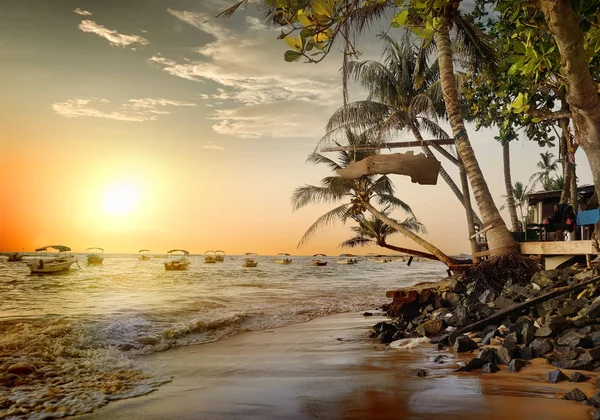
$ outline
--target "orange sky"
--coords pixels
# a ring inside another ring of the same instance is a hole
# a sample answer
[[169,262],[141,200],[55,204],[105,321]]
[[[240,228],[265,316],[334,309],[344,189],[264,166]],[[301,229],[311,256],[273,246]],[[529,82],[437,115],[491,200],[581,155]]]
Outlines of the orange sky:
[[[0,251],[32,249],[51,244],[64,244],[79,252],[93,246],[103,247],[107,253],[134,252],[145,247],[158,254],[178,247],[197,253],[220,248],[229,253],[259,253],[326,254],[382,252],[374,247],[355,250],[340,249],[336,245],[353,235],[348,226],[338,225],[327,228],[300,249],[295,248],[307,227],[334,205],[317,205],[292,213],[290,197],[294,188],[303,184],[317,184],[328,172],[304,161],[322,135],[327,118],[341,104],[339,62],[333,58],[316,66],[282,61],[285,46],[250,13],[228,21],[206,21],[219,6],[219,1],[172,1],[170,9],[136,0],[123,5],[101,5],[95,1],[67,1],[61,2],[6,2],[0,3],[0,39],[7,39],[0,75],[6,87],[0,97],[0,198]],[[442,181],[436,186],[416,186],[407,177],[393,176],[398,196],[409,203],[428,229],[427,238],[448,253],[469,252],[463,208]],[[495,131],[471,132],[472,142],[497,204],[503,204],[502,149],[494,140]],[[512,147],[513,181],[528,182],[542,149],[523,140]],[[590,183],[591,177],[583,152],[577,154],[580,184]],[[379,56],[376,43],[366,41],[365,56]],[[388,240],[395,245],[413,246],[400,236]],[[457,171],[443,160],[444,166],[458,182]],[[115,189],[129,189],[125,198],[114,194]],[[352,100],[364,98],[354,90]]]

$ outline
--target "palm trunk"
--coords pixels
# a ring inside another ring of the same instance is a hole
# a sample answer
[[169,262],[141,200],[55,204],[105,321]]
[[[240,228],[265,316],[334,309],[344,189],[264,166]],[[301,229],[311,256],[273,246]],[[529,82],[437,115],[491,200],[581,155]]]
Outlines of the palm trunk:
[[570,196],[571,176],[571,172],[569,167],[568,150],[568,131],[567,124],[569,123],[564,120],[560,120],[559,123],[561,129],[560,146],[559,146],[561,165],[562,165],[564,182],[559,203],[562,204],[566,204],[569,200]]
[[367,210],[377,218],[400,233],[412,240],[424,248],[442,262],[449,266],[457,264],[457,262],[445,254],[432,244],[428,242],[400,224],[386,216],[371,205],[367,201],[364,205]]
[[[446,172],[442,166],[441,166],[439,171],[440,175],[463,206],[465,205],[464,202],[463,194],[459,188],[455,183],[448,173]],[[422,143],[423,145],[421,146],[424,153],[427,157],[435,158],[430,148],[426,144]],[[412,133],[418,141],[422,142],[424,141],[418,130],[412,128]],[[471,211],[473,216],[474,222],[480,226],[482,226],[482,222],[471,207]]]
[[[597,86],[590,74],[588,59],[588,55],[585,50],[583,35],[579,27],[579,21],[575,15],[571,1],[565,0],[540,0],[539,4],[545,16],[545,20],[558,47],[561,57],[561,69],[567,85],[568,94],[566,99],[573,114],[572,118],[578,143],[586,153],[593,177],[596,192],[600,191],[600,103]],[[600,223],[596,228],[596,236],[600,231]]]
[[488,247],[492,256],[510,252],[519,253],[519,246],[513,237],[499,213],[482,173],[471,145],[464,124],[460,108],[458,92],[455,83],[452,56],[452,51],[448,28],[444,28],[434,33],[435,41],[438,54],[438,62],[440,73],[440,77],[446,109],[455,140],[457,151],[464,164],[483,223],[485,228],[489,227],[487,234]]
[[435,255],[420,251],[406,248],[399,247],[392,245],[388,244],[384,241],[378,244],[379,246],[398,252],[416,256],[430,259],[435,260],[439,260]]
[[502,146],[503,148],[503,155],[504,177],[506,191],[507,203],[509,213],[511,221],[512,229],[515,233],[519,231],[519,225],[515,202],[514,198],[512,182],[511,178],[510,155],[510,146],[508,141],[505,141]]

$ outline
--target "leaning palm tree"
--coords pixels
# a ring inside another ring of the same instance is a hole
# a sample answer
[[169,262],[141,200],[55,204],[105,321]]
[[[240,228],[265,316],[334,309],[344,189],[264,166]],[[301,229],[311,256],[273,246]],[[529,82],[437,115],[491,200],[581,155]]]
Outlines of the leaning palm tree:
[[[369,92],[366,100],[353,102],[338,109],[330,118],[326,128],[327,134],[319,141],[319,146],[325,145],[349,128],[358,131],[366,131],[379,141],[384,137],[391,137],[402,131],[407,131],[423,143],[421,147],[426,156],[433,157],[432,151],[423,141],[421,131],[425,131],[436,137],[447,138],[448,136],[437,122],[437,117],[444,115],[444,107],[438,72],[437,64],[418,63],[418,51],[406,36],[400,43],[386,35],[382,35],[384,50],[380,61],[372,60],[349,62],[347,66],[347,76]],[[464,205],[463,193],[444,169],[440,166],[440,175],[448,185],[460,202]],[[482,225],[478,216],[471,210],[476,224]]]
[[[387,243],[387,238],[397,232],[397,230],[371,215],[369,218],[361,217],[357,219],[358,225],[350,228],[355,232],[355,236],[341,243],[339,247],[348,247],[352,248],[360,246],[366,246],[374,244],[394,251],[431,259],[439,259],[432,254],[398,246],[392,245]],[[426,233],[425,226],[414,217],[408,217],[402,222],[396,220],[396,222],[404,226],[415,233]],[[383,209],[382,213],[389,217],[388,209]]]
[[[530,178],[530,182],[533,182],[532,187],[533,187],[539,183],[545,191],[549,191],[554,190],[557,185],[552,178],[551,175],[558,170],[559,159],[554,159],[554,156],[551,152],[547,151],[540,154],[540,160],[537,164],[537,168],[541,170],[533,174]],[[560,189],[562,189],[562,184],[565,182],[563,177]]]
[[[408,215],[413,216],[412,212],[406,203],[394,196],[394,187],[390,179],[386,176],[365,175],[355,180],[346,180],[338,176],[328,176],[323,179],[320,186],[306,185],[296,188],[292,195],[293,210],[297,210],[309,204],[316,203],[343,203],[321,216],[310,226],[299,242],[298,246],[304,244],[317,232],[326,225],[339,221],[346,222],[349,218],[357,220],[366,209],[377,218],[391,226],[400,233],[419,244],[449,266],[457,263],[432,244],[425,240],[409,229],[401,225],[373,206],[370,202],[375,201],[389,209],[401,207]],[[309,155],[307,162],[326,165],[333,171],[346,167],[351,161],[363,159],[375,153],[371,150],[358,150],[354,152],[345,151],[339,152],[339,162],[316,152]],[[358,146],[372,143],[367,134],[355,135],[348,129],[346,135],[349,144]]]

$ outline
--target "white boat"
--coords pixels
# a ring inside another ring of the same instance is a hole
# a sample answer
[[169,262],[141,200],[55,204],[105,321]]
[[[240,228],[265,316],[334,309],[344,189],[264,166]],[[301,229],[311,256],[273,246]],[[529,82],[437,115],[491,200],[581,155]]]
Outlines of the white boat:
[[223,250],[216,250],[215,253],[215,257],[217,262],[222,262],[224,261],[225,253]]
[[15,262],[22,261],[24,253],[23,254],[24,250],[23,248],[23,252],[12,252],[8,254],[8,262]]
[[138,251],[140,253],[139,260],[144,261],[148,261],[153,257],[148,253],[151,252],[147,249],[143,249]]
[[98,252],[89,252],[86,256],[87,261],[88,265],[101,265],[103,262],[103,251],[105,251],[101,248],[95,247],[91,247],[86,249],[86,251],[100,251]]
[[164,262],[165,270],[170,271],[180,271],[187,270],[190,264],[189,257],[189,252],[185,250],[179,249],[174,249],[167,252],[167,260]]
[[[27,264],[31,271],[31,273],[43,274],[50,273],[55,273],[69,270],[72,264],[77,263],[77,259],[71,254],[71,250],[69,247],[60,245],[53,245],[36,249],[34,258],[28,261]],[[48,255],[48,249],[53,249],[58,251],[56,254]]]
[[358,261],[357,258],[353,257],[346,257],[348,258],[343,258],[336,260],[336,264],[345,264],[350,265],[357,264]]
[[287,265],[292,263],[292,259],[288,257],[291,255],[287,253],[280,253],[274,258],[274,262],[277,264],[282,264]]
[[204,262],[208,264],[213,264],[217,262],[216,254],[215,251],[212,251],[210,250],[205,252],[206,255],[204,259]]
[[258,263],[257,259],[256,261],[256,255],[258,254],[252,253],[245,253],[246,257],[243,262],[243,267],[257,267]]

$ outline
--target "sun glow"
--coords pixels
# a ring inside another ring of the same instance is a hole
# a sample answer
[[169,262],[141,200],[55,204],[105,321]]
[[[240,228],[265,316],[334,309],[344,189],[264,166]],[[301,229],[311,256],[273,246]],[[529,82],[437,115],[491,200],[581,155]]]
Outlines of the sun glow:
[[104,195],[104,208],[109,214],[116,215],[122,215],[130,212],[135,209],[139,201],[140,196],[138,187],[128,182],[120,182],[113,185],[107,189]]

